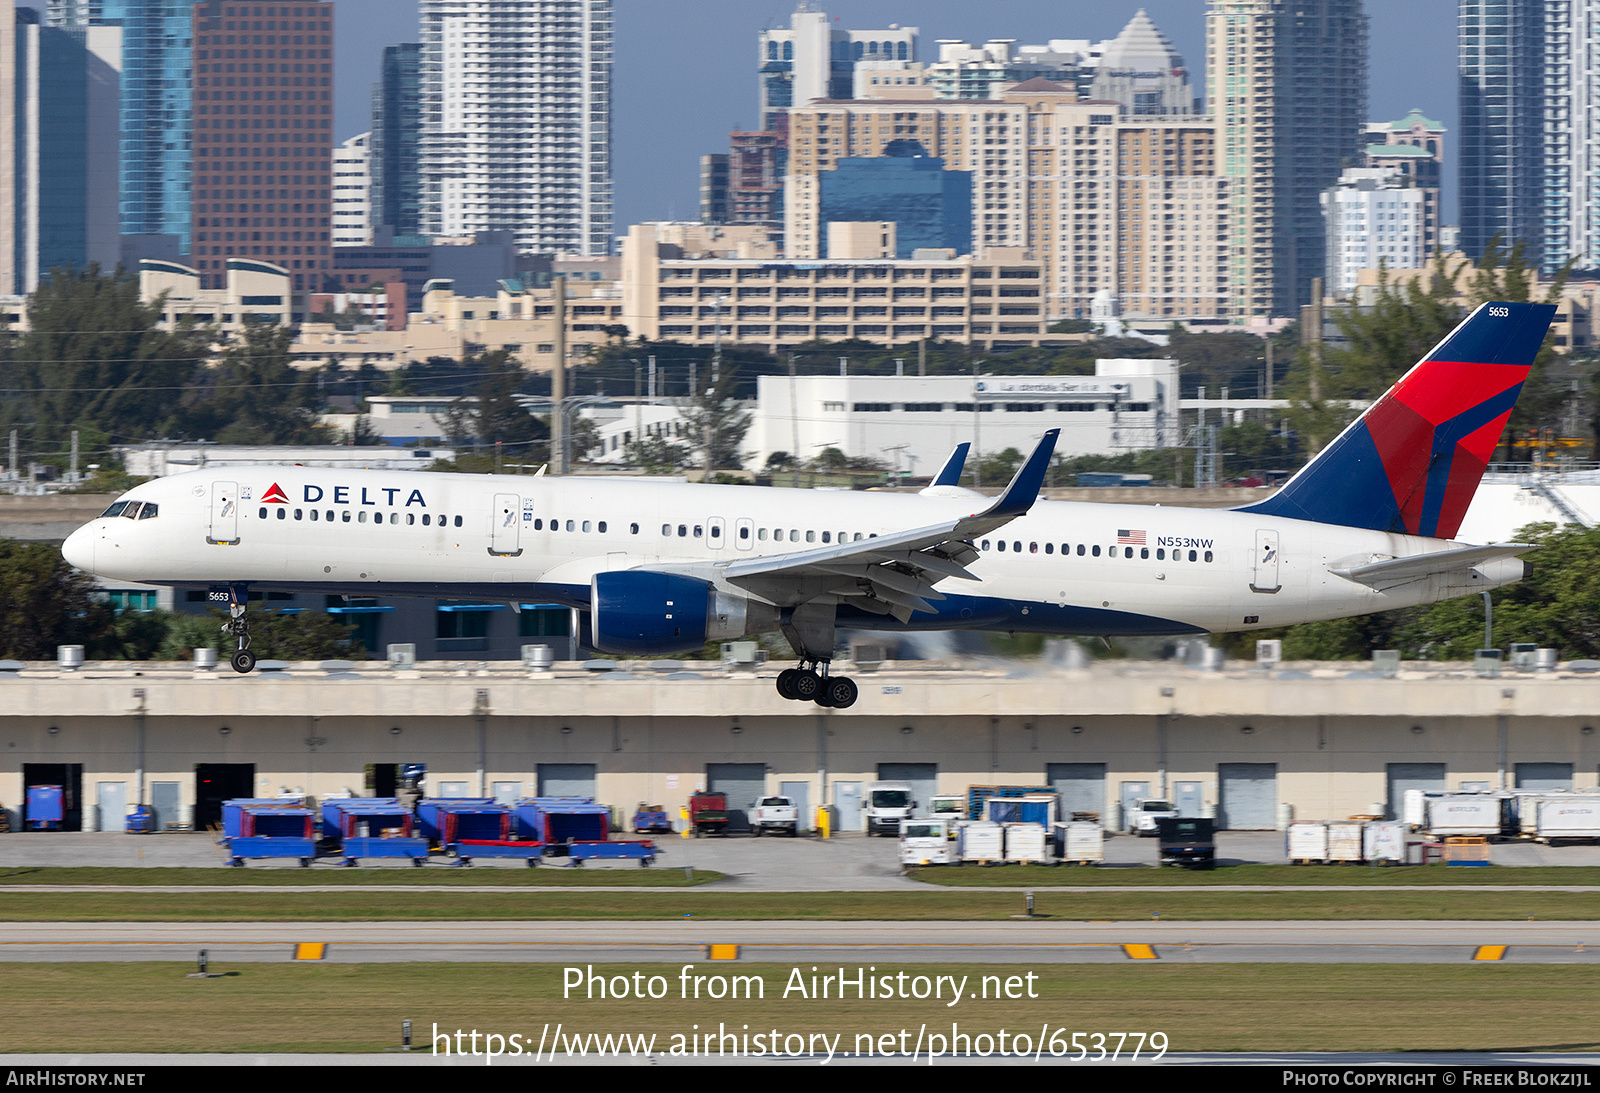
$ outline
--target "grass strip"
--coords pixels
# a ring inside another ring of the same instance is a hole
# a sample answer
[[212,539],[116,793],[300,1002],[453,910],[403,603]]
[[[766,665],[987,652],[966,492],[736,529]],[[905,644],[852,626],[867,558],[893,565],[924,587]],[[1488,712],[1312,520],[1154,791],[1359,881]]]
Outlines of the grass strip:
[[[563,998],[563,968],[532,964],[213,964],[221,979],[185,979],[188,964],[0,964],[9,1010],[28,1017],[8,1024],[6,1050],[23,1053],[364,1052],[399,1044],[401,1021],[410,1018],[421,1053],[430,1053],[435,1029],[471,1047],[470,1032],[499,1034],[508,1051],[514,1034],[526,1054],[561,1024],[564,1037],[579,1036],[594,1055],[592,1034],[644,1034],[658,1054],[720,1028],[732,1034],[729,1050],[776,1031],[778,1045],[815,1047],[811,1035],[826,1034],[839,1052],[906,1050],[925,1034],[964,1033],[995,1049],[1000,1031],[1029,1036],[1036,1047],[1042,1029],[1066,1046],[1077,1031],[1092,1058],[1097,1040],[1110,1051],[1119,1032],[1163,1032],[1172,1051],[1588,1051],[1600,1047],[1593,1020],[1594,971],[1576,966],[1173,964],[1124,965],[878,965],[868,976],[914,975],[966,977],[966,993],[977,994],[985,975],[999,994],[1007,978],[1033,976],[1034,997],[1000,998],[926,999],[782,996],[796,969],[784,964],[698,964],[691,974],[759,977],[760,998],[683,998],[677,967],[596,965],[589,970],[602,977],[662,974],[663,999]],[[811,968],[800,969],[809,993]]]
[[[941,890],[898,892],[741,892],[699,888],[670,893],[627,891],[592,893],[530,888],[506,892],[412,892],[375,889],[368,891],[197,892],[0,892],[0,921],[269,921],[530,920],[589,919],[650,921],[691,917],[715,920],[1005,920],[1025,910],[1021,893]],[[1200,920],[1524,920],[1582,920],[1600,917],[1600,904],[1591,893],[1551,891],[1390,891],[1363,889],[1333,892],[1278,890],[1263,892],[1064,892],[1036,891],[1036,914],[1065,920]]]

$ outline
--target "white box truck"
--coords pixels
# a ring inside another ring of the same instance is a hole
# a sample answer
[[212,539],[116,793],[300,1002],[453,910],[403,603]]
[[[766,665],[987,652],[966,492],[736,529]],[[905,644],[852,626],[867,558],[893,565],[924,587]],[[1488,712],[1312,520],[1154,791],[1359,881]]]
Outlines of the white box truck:
[[1600,839],[1600,796],[1575,795],[1540,799],[1537,810],[1536,837],[1541,841],[1548,842],[1558,839]]
[[867,784],[865,813],[868,834],[893,835],[898,833],[901,821],[911,818],[916,804],[912,797],[912,787],[908,781],[874,781]]
[[1446,794],[1427,798],[1427,815],[1426,830],[1435,837],[1498,836],[1504,830],[1508,798],[1491,794]]

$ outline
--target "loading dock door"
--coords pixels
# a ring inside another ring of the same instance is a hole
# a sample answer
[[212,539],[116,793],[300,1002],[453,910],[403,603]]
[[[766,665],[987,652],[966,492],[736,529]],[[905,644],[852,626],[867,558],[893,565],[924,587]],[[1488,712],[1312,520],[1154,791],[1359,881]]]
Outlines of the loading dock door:
[[1074,813],[1093,813],[1104,818],[1106,803],[1106,765],[1102,763],[1049,763],[1046,770],[1046,780],[1061,796],[1061,819],[1066,820]]
[[223,801],[236,798],[255,797],[255,764],[195,764],[196,787],[195,792],[194,831],[207,830],[221,825]]
[[1573,784],[1573,765],[1569,763],[1538,762],[1538,763],[1515,763],[1515,788],[1519,789],[1539,791],[1571,791]]
[[707,792],[725,794],[729,812],[729,830],[748,831],[748,812],[756,807],[758,799],[766,793],[766,766],[762,763],[707,763]]
[[1446,788],[1446,763],[1389,763],[1387,767],[1387,784],[1386,817],[1390,819],[1403,818],[1405,793],[1411,790],[1427,792],[1443,792]]
[[596,764],[574,763],[542,763],[537,765],[538,797],[571,796],[594,799],[596,794]]
[[915,804],[912,814],[917,817],[928,817],[931,798],[937,791],[937,763],[879,763],[878,768],[878,781],[902,781],[910,783],[912,788],[912,798]]
[[1277,827],[1276,764],[1231,763],[1219,765],[1219,828],[1235,830],[1271,830]]
[[63,815],[61,831],[83,831],[82,764],[36,763],[23,763],[22,767],[23,779],[23,799],[21,803],[24,825],[27,819],[26,796],[27,786],[61,786]]

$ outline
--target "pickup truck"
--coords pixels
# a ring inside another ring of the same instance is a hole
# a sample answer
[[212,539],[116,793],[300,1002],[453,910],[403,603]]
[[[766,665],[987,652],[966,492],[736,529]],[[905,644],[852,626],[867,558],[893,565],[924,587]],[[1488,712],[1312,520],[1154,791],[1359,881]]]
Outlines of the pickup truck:
[[1158,821],[1165,819],[1178,819],[1178,811],[1169,801],[1156,799],[1144,799],[1135,802],[1127,817],[1127,828],[1129,832],[1141,837],[1157,835],[1158,831]]
[[785,831],[791,838],[797,834],[799,823],[798,808],[790,798],[783,796],[767,796],[760,799],[749,817],[754,836],[758,837],[769,831]]

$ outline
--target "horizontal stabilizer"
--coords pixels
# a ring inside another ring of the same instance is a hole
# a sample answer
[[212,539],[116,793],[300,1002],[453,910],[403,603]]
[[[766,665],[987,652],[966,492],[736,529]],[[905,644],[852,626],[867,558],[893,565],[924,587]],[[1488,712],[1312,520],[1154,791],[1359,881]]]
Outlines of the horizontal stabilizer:
[[1330,568],[1331,573],[1349,580],[1372,587],[1388,586],[1405,580],[1470,569],[1489,561],[1514,556],[1536,548],[1533,544],[1499,544],[1490,546],[1475,546],[1378,561],[1345,568]]

